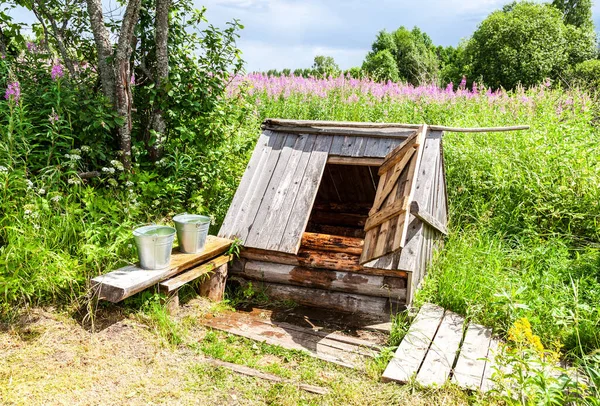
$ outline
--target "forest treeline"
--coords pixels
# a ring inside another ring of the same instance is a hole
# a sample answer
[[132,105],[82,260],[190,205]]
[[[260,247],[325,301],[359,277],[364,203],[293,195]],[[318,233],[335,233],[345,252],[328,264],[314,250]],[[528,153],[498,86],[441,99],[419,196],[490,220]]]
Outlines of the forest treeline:
[[493,88],[513,89],[518,85],[528,87],[550,79],[596,87],[600,84],[600,63],[598,59],[598,42],[592,18],[592,0],[554,0],[550,3],[513,2],[490,14],[477,28],[470,38],[462,40],[456,47],[435,45],[427,33],[416,27],[409,29],[403,26],[392,32],[384,30],[379,32],[361,66],[342,71],[331,56],[316,56],[312,68],[298,69],[268,70],[268,75],[323,76],[335,76],[342,74],[357,78],[368,77],[377,81],[405,82],[416,86],[433,83],[442,86],[452,83],[454,87],[471,86],[474,81]]

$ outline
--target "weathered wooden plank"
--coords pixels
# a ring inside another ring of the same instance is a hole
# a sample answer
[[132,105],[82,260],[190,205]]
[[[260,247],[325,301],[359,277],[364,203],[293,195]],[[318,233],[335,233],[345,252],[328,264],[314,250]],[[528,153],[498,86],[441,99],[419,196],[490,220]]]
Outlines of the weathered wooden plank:
[[381,175],[386,172],[387,172],[396,166],[396,164],[402,161],[404,157],[410,150],[410,149],[415,147],[416,143],[419,134],[420,133],[416,132],[409,137],[401,144],[397,147],[393,149],[391,153],[386,156],[385,160],[382,164],[378,170],[378,174]]
[[255,377],[273,382],[293,385],[307,392],[321,395],[325,395],[329,393],[328,389],[312,385],[301,383],[297,383],[287,379],[282,378],[276,375],[264,372],[245,366],[210,358],[208,358],[203,361],[213,366],[225,368],[237,373],[248,376]]
[[397,303],[386,298],[361,295],[360,294],[337,292],[326,290],[286,285],[271,283],[265,284],[265,292],[270,297],[282,300],[291,300],[302,305],[310,306],[351,313],[359,313],[370,314],[388,318],[397,304]]
[[314,134],[328,136],[336,136],[334,135],[361,137],[384,138],[394,138],[405,139],[415,131],[411,129],[391,128],[374,129],[366,128],[329,127],[309,127],[289,126],[281,127],[277,126],[263,125],[263,129],[267,130],[280,131],[286,133],[292,133],[296,134],[300,133],[309,134]]
[[213,236],[208,236],[204,250],[202,252],[194,254],[188,254],[182,253],[174,249],[172,254],[170,266],[162,270],[144,270],[135,265],[127,266],[106,274],[95,277],[91,280],[92,288],[96,290],[98,298],[107,300],[113,302],[118,302],[164,280],[176,275],[201,263],[222,254],[229,249],[232,243],[231,240]]
[[421,209],[418,202],[414,201],[410,205],[410,210],[412,214],[430,227],[434,229],[440,233],[444,235],[448,234],[447,228],[441,223],[432,215],[426,211],[422,210]]
[[247,196],[255,179],[254,176],[267,158],[270,151],[273,146],[275,141],[279,136],[275,135],[272,131],[266,130],[260,135],[255,148],[231,203],[225,218],[217,236],[231,239],[234,238],[237,231],[237,224],[236,220]]
[[491,379],[492,375],[496,372],[496,365],[495,359],[496,355],[499,350],[500,343],[498,339],[492,338],[488,349],[487,358],[481,384],[481,391],[486,392],[492,389],[494,384]]
[[372,205],[372,202],[367,203],[355,202],[350,202],[346,201],[342,202],[334,202],[329,201],[325,202],[315,202],[312,210],[319,211],[325,211],[342,213],[346,213],[367,214]]
[[397,185],[399,179],[402,172],[410,162],[416,149],[412,148],[406,152],[402,158],[393,168],[386,172],[387,176],[386,175],[385,185],[381,188],[381,192],[378,191],[372,208],[369,214],[374,215],[381,207],[385,200],[392,191]]
[[409,381],[419,370],[419,368],[425,357],[433,339],[443,318],[444,313],[444,309],[438,306],[428,303],[423,305],[394,355],[383,374],[382,379],[386,381],[396,381],[404,383]]
[[444,317],[435,337],[419,371],[416,378],[421,385],[444,385],[450,374],[461,342],[464,322],[464,318],[453,312],[446,311]]
[[294,202],[294,207],[287,222],[278,251],[293,253],[297,253],[300,246],[302,234],[305,230],[309,217],[321,180],[326,163],[329,149],[332,141],[330,137],[318,137],[313,148],[299,191]]
[[456,365],[454,369],[453,379],[461,388],[478,389],[481,387],[487,357],[491,339],[492,330],[483,326],[473,323],[469,323]]
[[309,223],[309,227],[306,228],[311,232],[315,232],[325,234],[341,236],[350,237],[354,237],[363,239],[365,237],[365,233],[362,228],[358,228],[339,226],[334,226],[322,224],[314,223]]
[[165,293],[169,293],[178,289],[185,284],[210,273],[220,266],[228,263],[232,257],[231,255],[222,255],[197,267],[185,272],[179,274],[174,277],[164,281],[159,284],[160,290]]
[[335,135],[337,136],[333,136],[332,143],[330,147],[329,154],[330,155],[341,155],[345,138],[343,135]]
[[[267,220],[271,226],[276,225],[281,228],[286,224],[293,209],[293,203],[297,198],[300,188],[316,139],[316,135],[308,135],[305,142],[291,179],[290,184],[277,210],[272,210],[271,216]],[[265,248],[270,249],[278,249],[283,237],[282,233],[271,233]]]
[[329,156],[327,163],[334,165],[345,165],[368,166],[372,166],[377,167],[383,163],[383,158],[362,157],[358,157],[352,156],[353,157],[337,156]]
[[406,300],[406,279],[384,276],[369,275],[339,271],[312,268],[248,260],[242,271],[232,271],[232,274],[241,275],[248,279],[271,283],[275,283],[321,289],[339,292],[355,293],[363,295],[381,297],[401,301]]
[[223,300],[228,273],[228,264],[224,263],[218,267],[211,273],[207,279],[202,281],[199,286],[199,295],[207,298],[215,302],[219,302]]
[[261,203],[244,244],[245,246],[259,248],[267,248],[269,238],[274,234],[282,234],[283,228],[278,228],[279,224],[273,224],[272,220],[275,216],[275,214],[285,203],[285,199],[297,164],[302,155],[302,150],[309,135],[302,135],[294,136],[288,135],[285,141],[275,168],[272,175],[267,188],[262,198]]
[[356,255],[361,255],[364,243],[363,239],[359,238],[348,237],[324,234],[305,232],[302,238],[301,247],[308,249],[335,252],[341,252]]
[[347,213],[338,213],[334,212],[320,211],[317,210],[312,212],[310,216],[310,221],[314,223],[325,224],[330,225],[352,227],[363,227],[367,220],[368,216],[363,214]]
[[408,204],[406,197],[403,197],[402,199],[394,201],[391,205],[386,206],[367,219],[364,228],[366,232],[376,227],[393,218],[402,214],[406,211]]

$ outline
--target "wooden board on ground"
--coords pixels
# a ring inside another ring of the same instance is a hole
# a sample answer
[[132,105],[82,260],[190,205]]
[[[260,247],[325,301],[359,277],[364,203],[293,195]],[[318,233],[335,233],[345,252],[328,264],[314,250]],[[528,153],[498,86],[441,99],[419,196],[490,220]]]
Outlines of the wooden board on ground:
[[114,302],[118,302],[130,296],[195,266],[203,262],[222,254],[230,248],[232,241],[228,239],[212,236],[208,236],[204,250],[200,253],[192,254],[181,253],[175,248],[172,253],[171,262],[169,267],[161,270],[145,270],[135,265],[126,266],[115,271],[96,277],[91,280],[92,288],[98,293],[98,298]]
[[453,379],[461,388],[480,389],[486,365],[486,360],[491,340],[491,329],[473,323],[469,323],[457,362],[454,370]]
[[443,318],[444,313],[444,309],[438,306],[431,304],[426,304],[421,307],[419,312],[383,374],[382,379],[388,381],[408,382],[418,371],[421,364],[426,355],[432,341]]
[[450,375],[458,352],[463,333],[464,318],[447,310],[441,323],[429,350],[420,368],[416,378],[419,383],[424,386],[433,385],[442,386]]
[[329,334],[311,329],[280,322],[259,319],[255,316],[248,315],[241,312],[226,312],[215,317],[207,318],[202,321],[205,326],[258,341],[280,346],[287,349],[306,351],[312,356],[350,368],[362,368],[366,359],[377,355],[379,347],[370,342],[351,337],[341,336],[337,334]]
[[486,392],[493,388],[493,384],[491,380],[492,375],[496,372],[495,367],[496,365],[494,360],[499,346],[499,340],[492,338],[488,351],[486,364],[480,388],[482,392]]

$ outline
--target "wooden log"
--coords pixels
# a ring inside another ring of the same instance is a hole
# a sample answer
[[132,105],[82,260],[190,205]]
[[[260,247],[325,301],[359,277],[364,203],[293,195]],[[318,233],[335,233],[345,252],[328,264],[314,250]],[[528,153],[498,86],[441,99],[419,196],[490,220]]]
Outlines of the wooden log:
[[410,205],[410,209],[412,214],[426,224],[444,235],[448,234],[447,228],[434,217],[429,213],[421,209],[417,201],[413,201]]
[[359,238],[339,236],[334,235],[324,234],[305,232],[302,239],[301,246],[306,249],[345,253],[355,255],[361,255],[364,243],[363,239]]
[[223,238],[212,236],[208,236],[204,250],[202,252],[194,254],[186,254],[174,249],[172,254],[170,267],[160,270],[145,270],[135,265],[126,266],[115,271],[96,277],[91,280],[92,289],[96,291],[99,299],[104,299],[113,302],[118,302],[151,286],[156,284],[221,254],[228,250],[233,241]]
[[382,269],[366,268],[362,267],[358,262],[359,256],[342,253],[338,253],[301,249],[297,255],[271,251],[250,248],[246,248],[241,251],[240,256],[246,259],[268,262],[290,265],[335,270],[349,272],[353,272],[368,275],[375,275],[399,277],[406,277],[407,273],[403,271]]
[[365,236],[365,232],[363,228],[359,228],[338,226],[324,225],[326,224],[309,223],[307,230],[313,232],[340,236],[361,238],[362,240]]
[[173,315],[177,314],[179,310],[179,304],[180,306],[178,292],[177,290],[169,293],[166,298],[164,304],[168,314]]
[[329,393],[328,389],[311,385],[301,383],[297,383],[272,374],[259,371],[246,366],[231,363],[215,359],[207,359],[204,361],[213,366],[225,368],[243,375],[254,377],[278,383],[282,383],[294,385],[305,391],[316,394],[325,395]]
[[232,256],[230,255],[223,255],[188,271],[180,274],[170,279],[160,283],[159,287],[162,292],[167,293],[174,291],[178,289],[185,284],[203,276],[208,274],[224,264],[226,264],[231,260]]
[[334,212],[353,213],[358,214],[362,214],[367,215],[372,206],[372,203],[343,202],[342,203],[332,202],[316,202],[313,206],[313,210],[317,211]]
[[400,301],[406,301],[406,291],[407,279],[399,277],[380,276],[312,268],[258,261],[248,260],[243,268],[236,270],[232,274],[240,275],[248,279],[264,282],[315,288],[341,292],[354,293],[370,296],[389,298]]
[[310,217],[310,221],[316,223],[339,226],[362,227],[364,226],[367,220],[368,216],[363,214],[347,213],[341,213],[322,211],[313,211]]
[[367,296],[358,294],[337,292],[325,290],[270,283],[264,284],[265,292],[269,297],[280,300],[290,300],[299,304],[314,307],[340,311],[340,312],[369,314],[381,316],[386,319],[396,312],[404,308],[404,304],[393,301],[386,298]]
[[384,158],[355,157],[335,156],[329,156],[327,163],[334,165],[344,165],[367,166],[371,166],[378,167],[384,162]]
[[206,297],[211,300],[217,302],[221,301],[223,299],[228,270],[228,266],[226,262],[215,269],[214,271],[207,280],[201,282],[199,288],[199,292],[200,296]]

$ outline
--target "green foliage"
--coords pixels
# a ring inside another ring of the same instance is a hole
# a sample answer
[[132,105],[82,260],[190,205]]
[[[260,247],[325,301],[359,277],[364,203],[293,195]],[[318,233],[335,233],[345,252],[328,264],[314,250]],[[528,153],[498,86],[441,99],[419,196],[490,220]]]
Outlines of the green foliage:
[[592,11],[592,0],[553,0],[551,4],[562,12],[565,24],[573,25],[573,26],[581,28],[593,28]]
[[320,77],[337,77],[341,72],[340,68],[335,62],[334,58],[330,56],[325,56],[319,55],[314,57],[314,62],[312,68],[316,75]]
[[388,81],[399,82],[399,73],[397,64],[395,58],[387,48],[374,54],[369,54],[363,64],[362,68],[373,80],[383,82]]
[[372,51],[367,55],[363,68],[377,79],[382,76],[386,80],[396,80],[391,78],[396,76],[396,70],[391,68],[391,59],[395,60],[399,79],[410,83],[414,85],[434,83],[438,78],[439,64],[432,41],[427,34],[421,31],[416,27],[410,31],[404,27],[400,27],[396,31],[389,33],[384,30],[380,32],[372,46]]
[[575,84],[595,91],[600,90],[600,60],[589,60],[581,63],[575,66],[572,73],[572,78]]

